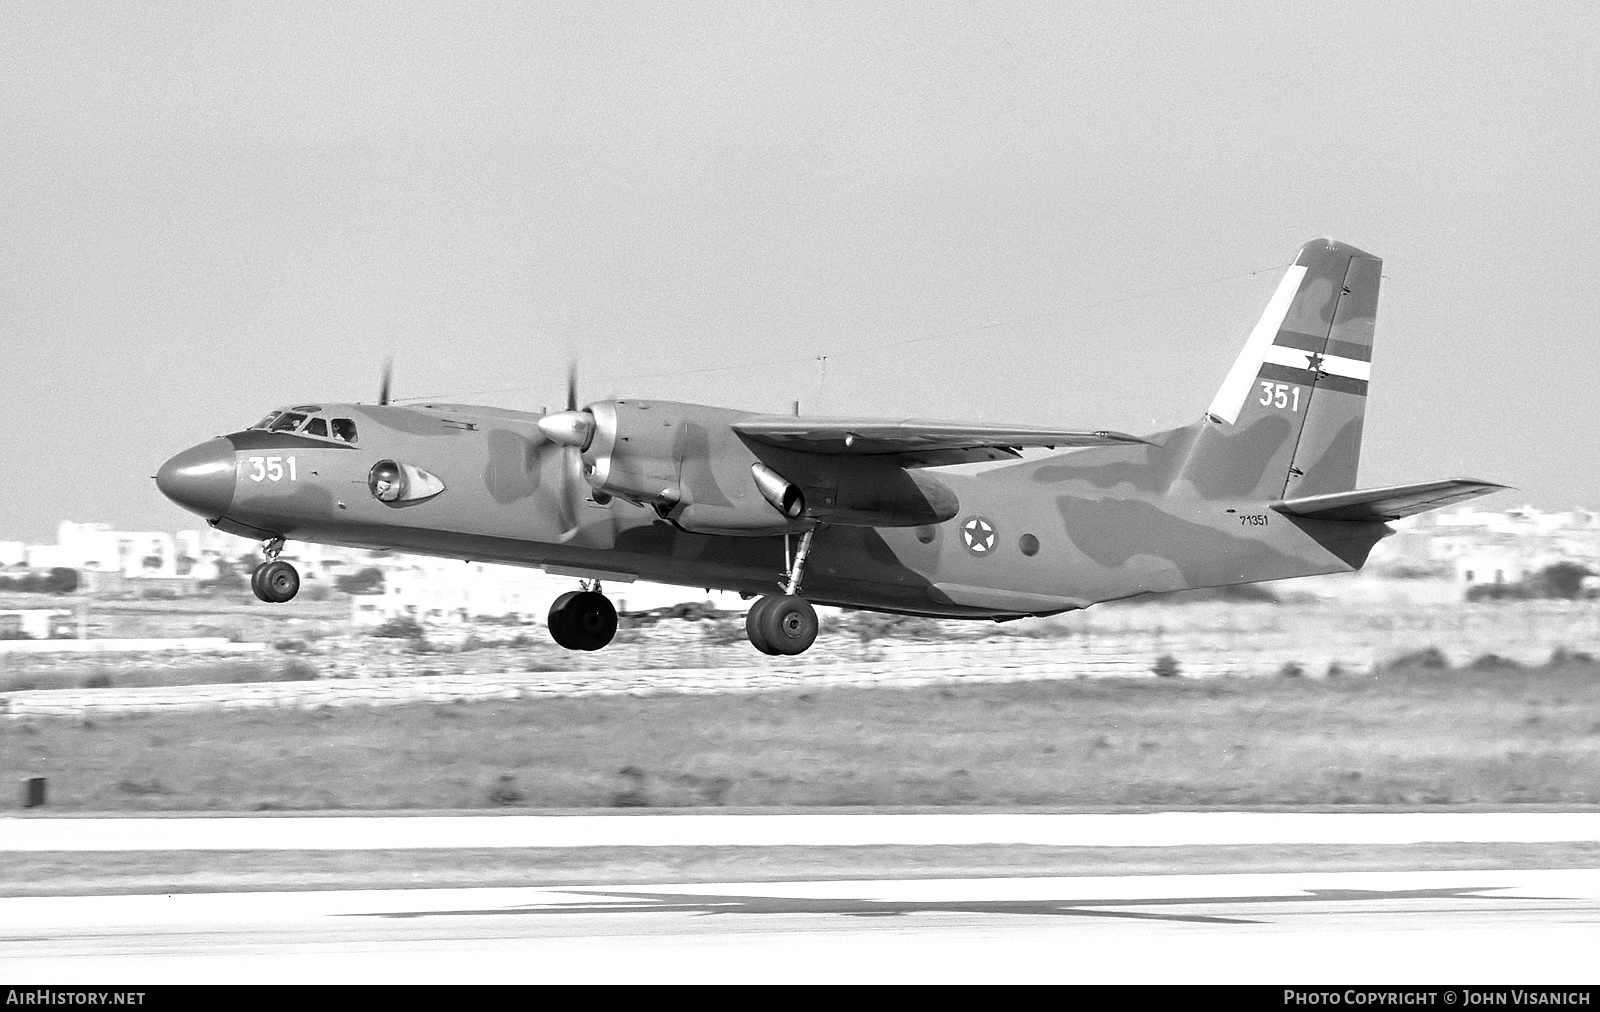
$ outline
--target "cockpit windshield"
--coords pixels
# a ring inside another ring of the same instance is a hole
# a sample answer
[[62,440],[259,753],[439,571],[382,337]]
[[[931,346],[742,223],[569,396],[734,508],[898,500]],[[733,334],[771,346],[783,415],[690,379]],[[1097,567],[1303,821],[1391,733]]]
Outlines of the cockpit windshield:
[[280,432],[293,431],[307,416],[291,412],[285,412],[279,416],[277,420],[268,427],[269,431]]
[[281,433],[293,433],[341,443],[354,444],[357,440],[356,422],[349,418],[329,418],[319,415],[310,415],[310,411],[320,411],[320,408],[308,406],[304,408],[270,412],[249,429]]

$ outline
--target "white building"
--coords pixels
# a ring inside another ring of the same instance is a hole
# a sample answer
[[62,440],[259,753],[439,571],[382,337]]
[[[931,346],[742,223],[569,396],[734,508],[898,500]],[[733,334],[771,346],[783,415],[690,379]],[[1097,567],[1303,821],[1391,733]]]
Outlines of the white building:
[[62,521],[58,528],[57,545],[27,547],[25,563],[31,569],[69,568],[87,572],[117,573],[130,578],[146,577],[176,577],[176,550],[173,536],[165,532],[132,532],[111,530],[107,524]]
[[7,639],[21,638],[36,639],[70,636],[72,611],[62,609],[0,610],[0,638]]

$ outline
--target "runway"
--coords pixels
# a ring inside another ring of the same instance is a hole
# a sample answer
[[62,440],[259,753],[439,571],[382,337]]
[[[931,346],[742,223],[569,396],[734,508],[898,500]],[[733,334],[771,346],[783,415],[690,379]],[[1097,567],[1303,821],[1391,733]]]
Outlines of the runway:
[[1600,872],[1592,870],[1515,870],[1466,872],[1252,874],[736,883],[545,889],[439,889],[0,899],[0,976],[32,983],[117,984],[191,982],[577,983],[680,982],[1212,982],[1290,984],[1582,984],[1594,981],[1593,953],[1600,936]]
[[862,813],[749,814],[636,812],[595,815],[392,815],[123,818],[0,818],[0,851],[283,850],[365,850],[490,848],[886,846],[1018,845],[1068,847],[1147,847],[1304,844],[1397,845],[1428,843],[1543,843],[1600,842],[1600,812],[1403,812],[1387,813],[1215,812],[1157,812],[1137,814],[1070,814],[990,812]]

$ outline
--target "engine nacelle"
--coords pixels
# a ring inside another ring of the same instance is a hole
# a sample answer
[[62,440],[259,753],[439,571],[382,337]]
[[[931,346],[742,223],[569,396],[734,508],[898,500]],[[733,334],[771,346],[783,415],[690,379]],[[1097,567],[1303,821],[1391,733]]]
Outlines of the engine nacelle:
[[682,529],[698,533],[757,536],[803,531],[818,522],[854,526],[917,526],[944,522],[959,513],[959,503],[953,492],[934,477],[900,467],[891,460],[866,456],[813,454],[748,444],[730,425],[746,414],[725,409],[670,402],[619,400],[594,403],[582,412],[551,417],[546,433],[571,445],[581,439],[585,479],[599,492],[649,506]]
[[785,512],[769,503],[751,468],[761,462],[728,426],[743,414],[723,409],[671,402],[619,400],[594,403],[585,410],[593,418],[592,431],[582,452],[585,478],[597,491],[651,507],[678,527],[698,533],[761,536],[801,530],[808,525],[799,511]]

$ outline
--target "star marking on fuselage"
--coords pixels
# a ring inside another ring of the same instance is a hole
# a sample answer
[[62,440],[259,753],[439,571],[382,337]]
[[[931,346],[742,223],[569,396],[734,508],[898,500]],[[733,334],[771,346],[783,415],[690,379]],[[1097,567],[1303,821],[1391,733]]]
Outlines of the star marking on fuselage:
[[972,516],[961,525],[962,539],[969,552],[976,555],[988,555],[992,553],[996,542],[996,529],[992,522],[981,516]]
[[1325,375],[1322,367],[1325,357],[1323,354],[1316,352],[1310,352],[1307,354],[1308,360],[1308,370],[1318,375]]

